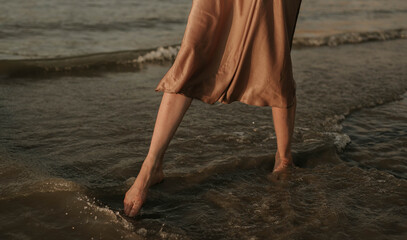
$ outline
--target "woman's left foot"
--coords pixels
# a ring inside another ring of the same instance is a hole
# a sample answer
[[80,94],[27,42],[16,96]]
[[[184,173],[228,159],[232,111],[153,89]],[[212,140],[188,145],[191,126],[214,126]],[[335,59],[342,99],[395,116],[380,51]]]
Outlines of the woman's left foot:
[[160,161],[155,160],[149,161],[146,159],[143,164],[137,177],[134,183],[130,189],[126,193],[124,201],[124,211],[127,216],[134,217],[138,213],[146,199],[148,190],[151,186],[161,182],[163,180],[164,176],[162,169],[162,165],[161,165]]

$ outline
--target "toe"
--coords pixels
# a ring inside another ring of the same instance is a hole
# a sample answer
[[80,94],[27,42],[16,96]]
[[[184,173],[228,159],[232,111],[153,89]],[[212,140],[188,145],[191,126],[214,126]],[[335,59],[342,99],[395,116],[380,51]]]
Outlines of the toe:
[[126,201],[125,203],[124,201],[124,212],[127,216],[128,215],[132,207],[132,203],[130,203]]
[[139,211],[140,210],[143,203],[139,200],[138,201],[134,201],[132,206],[130,210],[128,215],[129,217],[133,217],[136,216]]

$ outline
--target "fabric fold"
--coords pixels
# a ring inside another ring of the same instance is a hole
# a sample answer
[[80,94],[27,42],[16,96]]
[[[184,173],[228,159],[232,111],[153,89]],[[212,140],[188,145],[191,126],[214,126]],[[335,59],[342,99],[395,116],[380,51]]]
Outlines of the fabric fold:
[[296,85],[293,75],[291,57],[291,47],[296,24],[302,0],[194,0],[188,18],[186,29],[182,40],[180,49],[172,66],[157,85],[155,91],[169,92],[183,94],[189,97],[196,98],[210,104],[217,102],[228,104],[235,101],[239,101],[250,105],[263,106],[270,106],[288,108],[293,104],[296,92]]

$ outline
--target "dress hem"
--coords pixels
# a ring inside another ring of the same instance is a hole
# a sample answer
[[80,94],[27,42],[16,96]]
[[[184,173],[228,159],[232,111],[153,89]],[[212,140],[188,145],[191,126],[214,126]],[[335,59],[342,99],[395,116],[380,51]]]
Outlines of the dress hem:
[[275,104],[261,103],[239,99],[235,99],[228,101],[224,101],[220,99],[219,99],[214,102],[209,100],[207,97],[203,96],[197,96],[192,94],[179,91],[175,91],[161,88],[157,88],[156,87],[155,92],[162,92],[176,94],[180,94],[190,98],[196,99],[208,104],[213,105],[218,102],[227,105],[225,104],[230,104],[234,102],[240,102],[247,105],[253,106],[264,107],[268,107],[285,108],[287,109],[292,107],[294,104],[296,100],[296,95],[294,95],[293,100],[292,100],[290,105],[286,106],[277,105]]

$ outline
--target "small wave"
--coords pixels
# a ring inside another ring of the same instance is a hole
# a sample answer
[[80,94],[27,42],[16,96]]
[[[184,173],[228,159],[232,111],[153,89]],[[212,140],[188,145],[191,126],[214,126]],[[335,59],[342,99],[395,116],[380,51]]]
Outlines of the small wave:
[[325,134],[332,137],[333,139],[334,144],[338,152],[342,152],[345,148],[351,141],[350,137],[347,134],[335,132],[324,132],[324,134]]
[[68,57],[58,58],[34,59],[10,60],[0,60],[0,76],[7,77],[24,77],[26,76],[33,77],[37,75],[42,75],[50,73],[67,73],[97,70],[114,71],[133,71],[142,68],[142,65],[146,63],[152,63],[169,62],[175,59],[180,47],[179,45],[172,45],[164,47],[162,46],[152,49],[133,50],[107,53],[102,53]]
[[407,29],[393,29],[389,30],[376,31],[364,32],[349,32],[332,35],[328,36],[316,37],[309,37],[293,38],[293,47],[296,48],[308,47],[331,46],[336,46],[346,44],[354,44],[372,41],[382,41],[396,39],[402,39],[407,37],[406,33]]
[[141,55],[136,59],[135,59],[131,62],[139,63],[160,61],[171,60],[175,59],[176,56],[180,48],[180,46],[172,47],[173,46],[170,46],[166,47],[159,47],[157,50],[151,51],[143,55]]
[[[103,215],[103,219],[105,223],[118,224],[122,226],[123,226],[123,228],[131,231],[134,230],[134,226],[129,222],[121,216],[119,211],[115,211],[111,209],[106,205],[105,206],[101,206],[97,203],[95,198],[91,199],[86,195],[79,195],[77,198],[80,202],[85,203],[83,207],[83,210],[79,213],[82,214],[94,215],[92,219],[96,220],[99,218],[97,216],[98,214],[100,219],[102,214]],[[82,206],[81,204],[78,204],[78,208]]]
[[[92,54],[77,56],[56,58],[34,59],[6,60],[0,60],[0,76],[7,77],[33,77],[50,73],[77,73],[93,71],[134,71],[143,67],[143,64],[150,63],[158,63],[174,61],[180,48],[179,44],[167,46],[161,46],[157,48],[103,53]],[[374,41],[381,41],[406,38],[406,29],[395,29],[370,32],[351,32],[322,37],[302,38],[295,38],[293,41],[293,48],[328,46],[335,46],[345,44],[353,44]]]
[[65,179],[59,178],[48,178],[46,179],[42,179],[33,181],[25,180],[21,180],[17,183],[10,184],[6,186],[3,186],[2,190],[4,194],[0,195],[0,200],[10,199],[24,196],[28,196],[35,193],[40,193],[63,192],[81,192],[85,191],[85,188],[77,183]]

